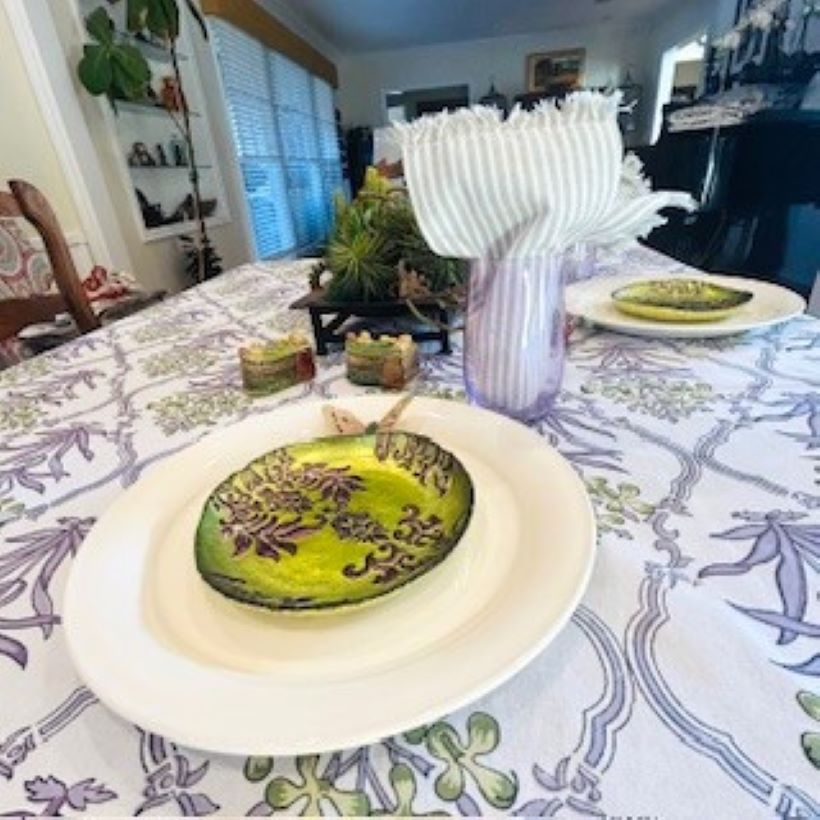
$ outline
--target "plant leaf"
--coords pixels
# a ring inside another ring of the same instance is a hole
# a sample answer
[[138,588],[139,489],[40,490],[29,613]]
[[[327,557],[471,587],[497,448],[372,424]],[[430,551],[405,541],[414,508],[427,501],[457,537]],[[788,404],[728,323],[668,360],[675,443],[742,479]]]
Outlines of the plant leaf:
[[799,704],[807,715],[816,721],[820,721],[820,696],[809,691],[800,691],[797,696]]
[[273,759],[270,757],[255,757],[250,757],[245,761],[244,772],[246,779],[252,782],[258,782],[266,778],[271,772],[273,768]]
[[145,98],[151,75],[150,68],[141,52],[134,46],[123,44],[115,47],[112,51],[111,60],[113,79],[112,85],[118,95],[126,99],[137,100]]
[[101,44],[109,46],[113,44],[114,40],[114,24],[104,7],[100,6],[93,12],[87,16],[85,20],[87,33]]
[[4,656],[16,663],[21,669],[25,669],[27,664],[28,656],[28,652],[25,646],[20,642],[6,635],[0,634],[0,659]]
[[106,802],[116,798],[118,796],[103,785],[98,783],[93,779],[89,778],[77,783],[68,790],[67,799],[69,806],[79,811],[84,811],[89,804],[96,804]]
[[133,78],[134,82],[147,83],[151,77],[151,69],[143,55],[137,47],[129,44],[119,44],[112,51],[112,62],[122,68],[127,74]]
[[45,778],[39,776],[29,781],[26,781],[25,787],[29,800],[33,802],[48,802],[57,799],[64,799],[67,795],[67,789],[65,784],[60,780],[52,776]]
[[269,783],[265,791],[265,799],[268,805],[275,809],[285,809],[289,807],[302,797],[305,796],[305,792],[290,780],[280,777],[273,780]]
[[128,0],[127,9],[127,26],[129,31],[134,32],[140,32],[144,30],[146,26],[146,20],[149,4],[149,0]]
[[498,722],[491,716],[482,712],[477,712],[470,715],[467,724],[469,743],[468,751],[473,756],[483,755],[491,752],[499,745],[500,733]]
[[146,26],[151,33],[158,37],[168,40],[176,40],[179,35],[179,10],[175,0],[148,0],[148,8],[145,20]]
[[802,663],[790,664],[779,664],[784,668],[794,673],[820,677],[820,654],[816,654]]
[[464,764],[473,777],[482,795],[496,809],[509,809],[513,804],[517,796],[518,786],[515,775],[509,776],[499,771],[473,761]]
[[801,737],[801,744],[805,755],[815,768],[820,769],[820,733],[806,732]]
[[336,789],[332,789],[326,795],[326,799],[330,801],[337,810],[340,816],[347,817],[365,817],[370,815],[370,802],[368,797],[363,791],[353,791],[349,792]]
[[83,49],[84,54],[78,66],[78,76],[82,84],[91,95],[98,96],[106,93],[110,90],[113,80],[113,71],[110,56],[110,48],[105,46],[88,44]]
[[34,612],[38,615],[47,616],[48,620],[44,621],[41,627],[44,637],[47,638],[52,634],[54,621],[51,617],[54,613],[53,601],[50,595],[44,578],[40,576],[35,581],[32,587],[31,601]]

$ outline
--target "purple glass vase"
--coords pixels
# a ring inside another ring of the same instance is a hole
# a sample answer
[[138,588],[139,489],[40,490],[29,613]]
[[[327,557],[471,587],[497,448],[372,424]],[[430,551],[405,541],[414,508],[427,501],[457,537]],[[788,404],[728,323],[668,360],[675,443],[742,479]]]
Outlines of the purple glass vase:
[[567,257],[563,252],[541,257],[509,259],[501,261],[477,260],[471,266],[466,319],[464,361],[467,393],[473,403],[526,422],[534,421],[544,417],[551,407],[562,385],[565,356],[565,326],[564,285]]

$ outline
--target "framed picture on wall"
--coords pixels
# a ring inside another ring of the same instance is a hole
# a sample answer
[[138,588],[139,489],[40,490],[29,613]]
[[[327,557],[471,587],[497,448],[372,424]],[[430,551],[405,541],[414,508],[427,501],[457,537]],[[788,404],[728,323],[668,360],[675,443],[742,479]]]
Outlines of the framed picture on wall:
[[550,92],[563,93],[581,86],[583,80],[586,52],[583,47],[549,52],[535,53],[528,55],[526,67],[528,92]]

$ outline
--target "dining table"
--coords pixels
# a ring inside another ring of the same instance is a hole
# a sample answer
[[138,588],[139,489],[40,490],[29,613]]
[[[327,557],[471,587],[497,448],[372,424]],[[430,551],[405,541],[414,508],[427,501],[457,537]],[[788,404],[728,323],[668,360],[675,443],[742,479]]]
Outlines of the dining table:
[[[597,552],[591,582],[566,628],[525,670],[466,708],[369,746],[296,757],[234,757],[188,748],[128,722],[104,706],[76,673],[67,649],[61,610],[66,581],[87,534],[112,503],[159,463],[215,430],[286,405],[376,391],[348,382],[341,350],[319,358],[316,379],[266,397],[251,397],[242,389],[238,351],[245,342],[311,330],[307,314],[288,307],[307,290],[310,259],[248,264],[0,373],[0,817],[178,815],[524,816],[660,820],[820,818],[820,321],[807,316],[734,337],[687,340],[629,337],[576,322],[570,336],[563,390],[546,417],[531,425],[582,477],[597,518]],[[425,353],[415,388],[418,394],[465,402],[459,336],[452,354]],[[682,272],[681,264],[639,245],[598,255],[595,274]],[[550,506],[550,486],[542,486],[543,505]]]

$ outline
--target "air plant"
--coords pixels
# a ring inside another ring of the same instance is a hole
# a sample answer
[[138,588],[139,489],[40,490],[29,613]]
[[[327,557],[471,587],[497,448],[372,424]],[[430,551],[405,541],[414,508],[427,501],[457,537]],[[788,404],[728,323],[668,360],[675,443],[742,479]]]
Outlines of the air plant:
[[464,282],[467,268],[463,262],[437,256],[428,246],[422,235],[406,193],[392,188],[376,169],[372,168],[367,171],[364,186],[354,201],[348,204],[341,196],[336,198],[335,207],[336,215],[334,228],[321,267],[311,274],[312,287],[319,286],[322,271],[328,271],[331,275],[325,289],[328,299],[341,302],[366,301],[384,301],[401,297],[401,281],[403,276],[409,276],[429,295],[443,295]]

